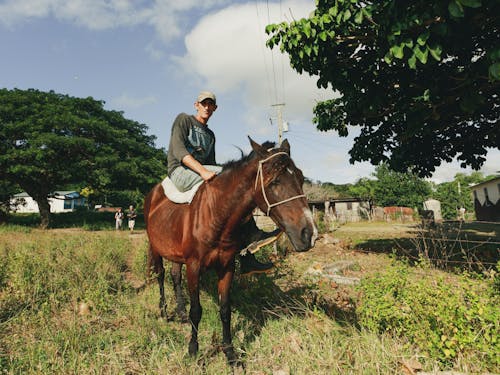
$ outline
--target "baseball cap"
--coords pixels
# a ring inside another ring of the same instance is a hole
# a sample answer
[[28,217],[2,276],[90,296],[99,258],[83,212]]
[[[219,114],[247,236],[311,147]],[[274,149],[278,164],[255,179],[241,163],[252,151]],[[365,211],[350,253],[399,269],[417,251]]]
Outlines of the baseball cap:
[[209,91],[201,91],[198,96],[197,98],[197,102],[201,102],[206,99],[210,99],[214,101],[215,104],[216,102],[216,98],[215,94]]

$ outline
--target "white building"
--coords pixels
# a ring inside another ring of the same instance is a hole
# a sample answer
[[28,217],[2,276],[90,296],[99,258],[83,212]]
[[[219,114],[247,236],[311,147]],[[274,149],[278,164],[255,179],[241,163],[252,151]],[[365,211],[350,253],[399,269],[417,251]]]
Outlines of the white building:
[[497,177],[490,180],[471,186],[473,194],[476,219],[482,221],[500,221],[500,177]]
[[[72,212],[76,207],[84,207],[86,203],[85,198],[80,196],[79,192],[73,191],[55,191],[48,200],[51,213]],[[25,191],[14,195],[10,200],[10,209],[12,212],[23,213],[39,213],[39,208],[37,202],[30,196]]]

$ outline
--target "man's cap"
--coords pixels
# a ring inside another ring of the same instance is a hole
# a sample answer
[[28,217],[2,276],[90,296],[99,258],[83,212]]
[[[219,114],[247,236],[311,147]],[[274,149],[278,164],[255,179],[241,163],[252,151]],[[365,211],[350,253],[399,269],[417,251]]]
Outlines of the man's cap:
[[215,104],[216,102],[216,98],[215,94],[209,91],[201,91],[198,96],[197,98],[197,102],[201,102],[206,99],[210,99],[214,101]]

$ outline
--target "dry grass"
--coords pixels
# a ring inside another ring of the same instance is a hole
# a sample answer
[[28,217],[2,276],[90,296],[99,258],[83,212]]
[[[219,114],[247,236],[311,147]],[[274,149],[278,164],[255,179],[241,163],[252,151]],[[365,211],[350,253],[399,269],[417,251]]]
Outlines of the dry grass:
[[[0,274],[0,372],[7,374],[77,373],[84,374],[232,374],[220,349],[221,332],[213,274],[202,277],[202,303],[204,310],[199,332],[200,354],[196,359],[186,355],[191,327],[175,322],[167,322],[159,317],[157,285],[152,284],[140,289],[138,285],[143,281],[147,240],[144,232],[133,233],[108,231],[92,232],[77,230],[24,231],[17,228],[13,230],[2,229],[0,241],[0,261],[4,267]],[[386,254],[364,254],[356,251],[346,240],[339,245],[320,245],[308,253],[279,255],[275,273],[251,278],[236,277],[233,287],[233,314],[232,323],[235,347],[244,360],[247,374],[392,374],[401,372],[403,362],[415,357],[416,353],[402,340],[359,330],[353,322],[351,299],[356,296],[353,288],[337,286],[324,282],[313,283],[304,272],[316,262],[331,262],[335,260],[354,259],[360,266],[351,273],[358,276],[382,270],[390,260]],[[169,283],[166,287],[167,300],[173,304],[173,295]],[[434,361],[427,361],[426,366],[433,369]]]

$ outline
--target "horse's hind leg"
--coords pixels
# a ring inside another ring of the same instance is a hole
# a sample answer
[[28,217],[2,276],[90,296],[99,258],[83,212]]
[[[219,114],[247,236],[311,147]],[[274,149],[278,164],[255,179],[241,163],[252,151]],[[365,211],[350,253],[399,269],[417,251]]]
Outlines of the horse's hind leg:
[[186,272],[187,276],[187,282],[189,291],[190,299],[190,307],[189,318],[192,326],[192,330],[191,337],[189,344],[189,354],[193,356],[198,352],[198,326],[201,319],[202,313],[202,308],[200,303],[199,292],[199,283],[200,269],[199,264],[195,261],[187,264]]
[[160,297],[159,305],[161,317],[166,317],[166,306],[164,288],[165,269],[164,269],[162,257],[151,249],[149,251],[148,267],[156,274],[159,287]]
[[189,322],[186,310],[185,300],[183,295],[182,286],[182,263],[173,263],[170,271],[177,305],[176,310],[177,315],[178,315],[183,323]]

